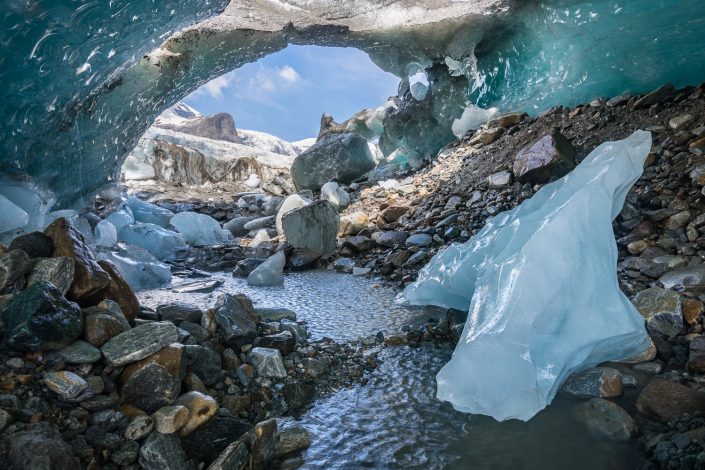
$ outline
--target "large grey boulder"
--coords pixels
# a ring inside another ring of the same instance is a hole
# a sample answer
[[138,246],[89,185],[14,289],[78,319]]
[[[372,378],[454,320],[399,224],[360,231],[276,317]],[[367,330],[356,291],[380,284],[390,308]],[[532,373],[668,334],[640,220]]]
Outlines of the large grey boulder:
[[290,172],[295,185],[299,189],[305,189],[318,190],[326,183],[332,180],[348,184],[376,167],[375,161],[364,138],[354,133],[326,134],[311,147],[296,158],[293,163]]
[[329,201],[321,200],[286,213],[282,218],[282,226],[287,242],[296,248],[305,248],[320,254],[325,254],[333,251],[336,247],[336,239],[340,224],[339,216],[334,206]]
[[217,300],[214,309],[216,313],[216,320],[218,327],[218,331],[222,339],[231,347],[237,350],[244,345],[253,342],[257,335],[257,325],[258,319],[251,301],[249,298],[241,294],[237,294],[233,296],[229,294],[221,294]]
[[575,167],[574,151],[570,142],[557,130],[543,136],[531,145],[524,148],[516,155],[513,167],[514,176],[522,183],[528,182],[533,184],[546,183],[553,177],[558,178],[562,177]]

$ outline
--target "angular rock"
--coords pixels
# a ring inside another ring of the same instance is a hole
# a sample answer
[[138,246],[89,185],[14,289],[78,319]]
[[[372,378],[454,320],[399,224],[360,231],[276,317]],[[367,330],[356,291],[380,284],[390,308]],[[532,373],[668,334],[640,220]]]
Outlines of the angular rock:
[[4,343],[9,350],[36,351],[51,349],[60,349],[74,342],[83,331],[83,320],[80,309],[75,303],[67,301],[53,285],[45,281],[38,281],[20,293],[15,294],[2,312],[2,320],[5,328]]
[[594,367],[581,372],[575,373],[569,376],[562,386],[561,391],[567,394],[581,398],[590,398],[594,397],[607,398],[620,396],[623,391],[622,375],[618,370],[605,367]]
[[295,312],[289,309],[285,308],[278,307],[274,308],[265,308],[261,307],[255,309],[256,315],[260,317],[261,321],[268,322],[273,322],[280,321],[284,319],[295,321],[297,320],[297,316]]
[[98,262],[100,267],[108,273],[111,279],[104,297],[114,301],[119,305],[122,312],[131,325],[139,313],[140,307],[139,301],[134,292],[120,272],[115,264],[108,260],[102,260]]
[[208,470],[240,470],[246,467],[249,462],[249,453],[245,444],[239,441],[235,441],[228,445],[211,464],[208,468]]
[[150,416],[143,414],[132,417],[123,434],[125,439],[137,441],[149,435],[154,427],[154,424]]
[[705,265],[696,265],[670,271],[659,278],[659,282],[667,289],[674,289],[679,291],[683,291],[695,294],[700,294],[705,293]]
[[335,181],[343,183],[350,183],[374,168],[376,164],[366,140],[356,133],[342,133],[340,134],[329,134],[322,137],[312,146],[297,157],[292,164],[290,171],[294,183],[298,189],[309,189],[317,191],[326,183],[330,181]]
[[86,243],[83,234],[77,229],[66,218],[58,218],[45,229],[44,233],[52,239],[54,248],[52,257],[65,256],[70,258],[74,261],[75,269],[74,280],[67,294],[67,299],[76,301],[80,304],[100,301],[100,293],[110,284],[110,276],[97,263],[92,252]]
[[157,432],[152,432],[141,447],[139,453],[139,463],[141,467],[146,470],[191,470],[191,466],[187,462],[187,456],[182,448],[178,437],[174,434],[164,434]]
[[62,371],[58,372],[48,372],[44,374],[43,383],[52,391],[64,399],[72,399],[79,395],[88,385],[86,381],[74,373],[67,371]]
[[658,104],[674,95],[676,91],[673,85],[669,83],[660,87],[659,88],[640,97],[632,105],[633,109],[645,109],[650,107],[655,104]]
[[75,451],[62,438],[58,431],[47,422],[43,422],[29,428],[13,433],[5,435],[3,440],[7,449],[8,463],[13,469],[62,469],[77,469],[81,467],[75,456]]
[[113,338],[124,332],[126,330],[119,320],[108,314],[104,313],[95,313],[84,316],[84,337],[86,341],[96,347],[100,347]]
[[349,194],[336,183],[334,182],[328,182],[321,187],[321,199],[328,201],[338,210],[348,206],[351,202]]
[[472,137],[468,143],[471,145],[477,144],[488,145],[494,142],[502,136],[506,131],[506,129],[502,127],[489,127],[485,129],[478,130],[476,134]]
[[288,355],[296,350],[296,340],[291,332],[287,331],[283,331],[283,332],[262,337],[257,338],[255,341],[254,346],[264,348],[276,349],[284,356]]
[[248,275],[247,280],[248,284],[255,286],[270,286],[282,284],[284,279],[283,276],[283,272],[286,262],[286,257],[284,251],[278,251],[268,258],[264,262]]
[[381,215],[384,220],[388,223],[392,223],[397,221],[402,215],[406,214],[409,209],[410,208],[404,205],[400,205],[392,204],[382,211]]
[[123,371],[119,380],[120,384],[121,400],[123,404],[129,404],[150,413],[154,412],[164,406],[173,404],[179,395],[185,371],[185,362],[183,346],[178,343],[174,343],[151,355],[137,362],[128,365]]
[[302,451],[308,448],[311,444],[310,435],[303,426],[297,425],[292,425],[278,430],[276,439],[275,454],[276,459],[288,454]]
[[275,223],[278,235],[283,235],[284,233],[282,225],[282,220],[283,216],[291,211],[305,206],[313,202],[308,198],[298,194],[294,194],[287,197],[279,208],[275,219]]
[[183,437],[188,435],[198,428],[203,426],[211,420],[216,415],[218,408],[218,404],[212,397],[196,391],[191,391],[182,395],[176,400],[176,404],[186,407],[189,411],[189,417],[187,421],[179,431],[179,435]]
[[48,258],[52,256],[53,250],[53,243],[50,237],[41,232],[33,232],[21,235],[12,240],[7,251],[22,250],[31,258]]
[[342,257],[334,260],[333,267],[339,272],[347,273],[351,273],[355,267],[355,262],[352,258]]
[[178,301],[174,301],[167,304],[163,304],[156,307],[156,311],[162,320],[168,320],[177,323],[184,321],[189,321],[195,323],[200,323],[201,317],[203,313],[199,307],[185,302]]
[[247,296],[240,294],[233,296],[229,294],[221,294],[218,298],[214,308],[215,314],[215,318],[218,328],[218,333],[225,342],[237,351],[241,346],[252,343],[257,336],[257,324],[258,318],[251,301]]
[[280,351],[276,349],[265,348],[261,347],[257,347],[252,349],[248,356],[248,360],[255,368],[259,376],[264,377],[284,378],[287,376]]
[[669,290],[654,287],[639,292],[634,298],[632,302],[645,319],[647,324],[649,331],[671,337],[675,337],[683,328],[683,319],[681,309],[680,295],[676,292]]
[[513,174],[520,183],[542,184],[547,182],[552,178],[561,178],[575,167],[575,157],[572,145],[561,133],[556,130],[545,135],[531,145],[524,148],[516,155],[513,166]]
[[357,235],[360,231],[366,228],[370,218],[363,212],[357,211],[352,213],[344,215],[340,217],[340,227],[338,235],[339,239],[344,237]]
[[187,372],[191,372],[197,375],[206,386],[212,386],[222,379],[223,372],[222,367],[222,361],[220,355],[211,349],[197,345],[187,345],[183,347],[185,356]]
[[655,379],[646,386],[637,399],[636,406],[639,411],[646,416],[664,423],[668,422],[672,418],[679,416],[686,413],[692,414],[698,411],[702,412],[705,411],[705,395],[683,385],[673,382],[659,379]]
[[223,225],[223,229],[228,230],[235,237],[241,237],[247,234],[250,231],[244,228],[246,224],[255,219],[252,217],[241,216],[232,219]]
[[326,254],[334,250],[336,246],[336,239],[339,228],[339,217],[335,208],[329,201],[317,201],[311,204],[290,211],[282,216],[282,228],[287,241],[296,248],[305,248],[320,254]]
[[372,234],[372,240],[379,245],[387,247],[393,247],[396,245],[400,245],[404,243],[408,237],[408,233],[401,231],[384,231],[382,232],[376,232]]
[[120,366],[141,360],[154,353],[159,351],[166,346],[178,340],[178,335],[176,327],[170,322],[154,322],[141,325],[131,329],[111,339],[100,348],[108,364],[115,366]]
[[522,112],[511,112],[513,113],[508,113],[497,116],[491,119],[487,123],[487,128],[498,127],[502,127],[507,128],[517,124],[526,118],[527,114]]
[[277,423],[275,419],[268,419],[268,420],[257,423],[254,428],[243,437],[243,441],[247,444],[251,455],[252,467],[255,469],[264,469],[269,467],[271,462],[274,458],[276,450]]
[[689,356],[687,366],[691,371],[702,373],[705,372],[705,337],[701,336],[691,340],[689,347]]
[[183,406],[178,405],[174,406],[166,406],[159,409],[151,415],[154,423],[154,428],[159,432],[165,434],[175,433],[185,425],[189,419],[189,410]]
[[208,464],[217,458],[228,446],[236,441],[252,429],[251,423],[227,416],[217,416],[205,425],[197,429],[186,436],[182,437],[182,443],[185,450],[193,457]]
[[637,429],[636,423],[626,411],[617,405],[607,400],[600,398],[594,398],[586,402],[582,403],[578,406],[579,416],[586,425],[589,431],[599,436],[605,437],[612,441],[623,442],[627,441],[636,433]]
[[66,295],[74,279],[74,262],[69,257],[63,257],[45,258],[36,259],[27,280],[27,286],[40,281],[47,281],[53,284],[60,291],[62,295]]
[[59,351],[59,356],[66,362],[72,364],[85,364],[94,363],[100,360],[102,356],[100,350],[86,341],[78,340]]
[[250,275],[256,268],[266,261],[266,259],[258,258],[248,258],[238,262],[233,272],[233,276],[238,277],[246,277]]
[[0,255],[0,289],[6,286],[10,286],[25,276],[30,270],[33,264],[29,256],[23,250],[14,250]]
[[491,174],[488,178],[488,185],[490,189],[496,189],[508,186],[512,181],[512,173],[506,170]]

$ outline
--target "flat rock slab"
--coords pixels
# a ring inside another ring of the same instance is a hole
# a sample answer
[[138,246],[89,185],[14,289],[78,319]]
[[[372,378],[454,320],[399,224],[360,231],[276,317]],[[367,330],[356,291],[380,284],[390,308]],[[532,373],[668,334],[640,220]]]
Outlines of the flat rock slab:
[[219,280],[213,280],[209,281],[202,281],[178,285],[171,289],[177,293],[209,293],[214,291],[215,289],[223,284],[223,281]]
[[695,390],[680,384],[666,380],[656,379],[646,386],[637,399],[636,406],[639,411],[646,416],[664,423],[668,422],[672,418],[679,416],[686,413],[691,414],[697,411],[705,412],[705,394],[700,393]]
[[113,366],[119,366],[131,363],[145,358],[150,355],[159,351],[169,344],[178,340],[178,335],[176,326],[170,322],[155,322],[138,326],[116,336],[111,339],[101,347],[101,351],[109,364]]

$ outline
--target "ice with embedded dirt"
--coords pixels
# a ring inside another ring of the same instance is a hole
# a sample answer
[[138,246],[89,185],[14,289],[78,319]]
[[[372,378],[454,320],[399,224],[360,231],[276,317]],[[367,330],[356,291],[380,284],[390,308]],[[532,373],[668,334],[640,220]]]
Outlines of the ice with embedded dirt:
[[637,131],[625,140],[603,143],[591,153],[568,175],[542,188],[529,200],[488,220],[484,228],[465,244],[455,244],[438,254],[422,269],[417,280],[404,290],[403,297],[414,305],[435,305],[469,311],[468,318],[452,358],[437,375],[437,396],[464,412],[488,415],[500,421],[513,418],[528,420],[549,404],[568,375],[599,363],[638,355],[650,345],[643,318],[619,289],[616,273],[617,249],[611,222],[621,211],[628,191],[643,171],[643,163],[651,148],[651,135],[644,131]]

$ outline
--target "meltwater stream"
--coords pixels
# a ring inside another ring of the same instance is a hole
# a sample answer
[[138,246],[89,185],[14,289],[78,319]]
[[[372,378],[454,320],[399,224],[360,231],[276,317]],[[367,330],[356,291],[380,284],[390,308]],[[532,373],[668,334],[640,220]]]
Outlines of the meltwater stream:
[[[296,420],[311,433],[312,445],[304,454],[304,469],[506,469],[628,469],[641,467],[636,443],[618,444],[590,435],[574,413],[577,401],[559,396],[554,403],[527,423],[515,421],[499,423],[490,418],[457,412],[448,404],[435,399],[435,375],[450,358],[453,346],[446,344],[426,344],[418,348],[394,347],[383,350],[380,355],[381,366],[371,374],[368,382],[315,401],[311,408]],[[406,325],[417,325],[439,316],[438,310],[408,309],[395,304],[396,291],[367,278],[325,271],[286,274],[284,286],[257,288],[249,287],[244,279],[234,278],[228,273],[215,273],[212,278],[222,280],[224,284],[210,294],[178,294],[167,288],[143,291],[139,295],[142,304],[151,308],[174,299],[189,302],[204,308],[212,306],[219,292],[243,293],[251,297],[257,307],[286,307],[296,311],[300,320],[306,321],[313,338],[326,336],[339,340],[352,339],[382,331],[388,334],[398,332]]]

